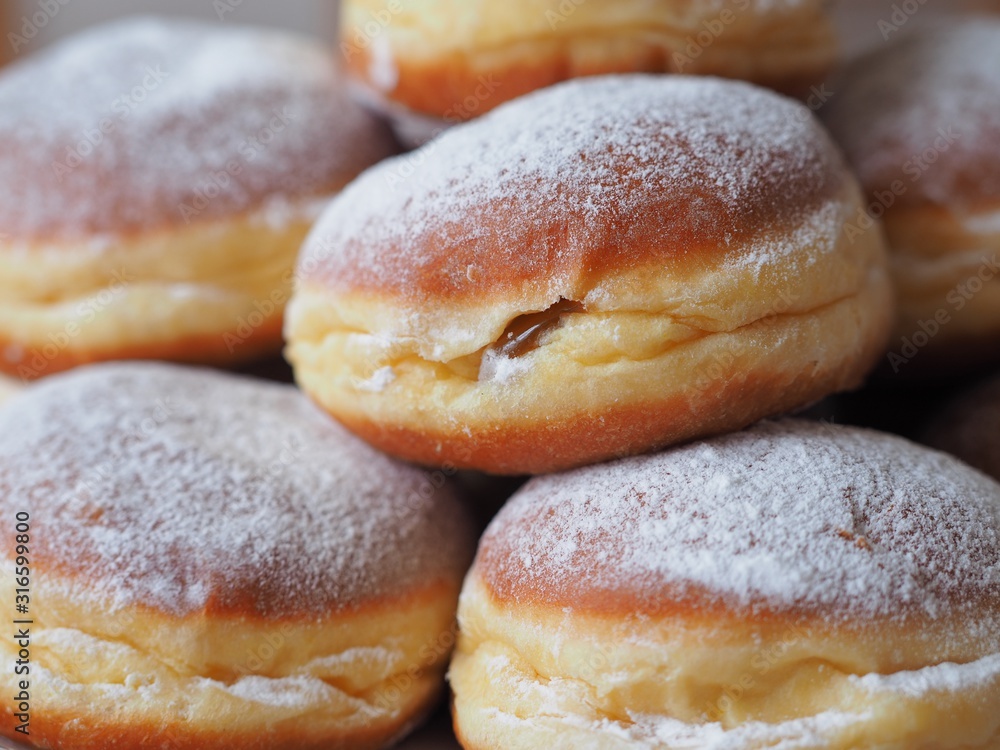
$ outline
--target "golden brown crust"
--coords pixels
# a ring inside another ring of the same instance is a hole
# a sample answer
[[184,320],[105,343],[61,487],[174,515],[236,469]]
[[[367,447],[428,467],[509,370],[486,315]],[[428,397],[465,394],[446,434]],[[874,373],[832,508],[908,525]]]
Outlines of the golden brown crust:
[[376,95],[411,111],[452,123],[468,120],[531,91],[577,77],[618,73],[675,73],[719,76],[751,81],[797,95],[822,80],[834,62],[835,46],[832,26],[819,2],[804,2],[780,7],[731,2],[707,8],[698,3],[657,0],[653,2],[579,3],[538,0],[501,3],[492,0],[465,2],[440,0],[424,3],[418,12],[384,0],[352,0],[344,4],[340,47],[351,73]]
[[876,218],[883,218],[899,305],[896,325],[883,371],[896,376],[918,377],[954,374],[994,361],[1000,324],[1000,157],[992,144],[1000,140],[1000,87],[995,72],[1000,66],[1000,22],[991,18],[958,17],[927,25],[856,61],[832,87],[837,93],[821,114],[863,183],[866,206],[854,222],[855,228],[873,225]]
[[[317,341],[293,338],[288,350],[302,388],[346,426],[379,448],[414,461],[435,465],[447,464],[499,473],[540,473],[562,469],[742,427],[762,417],[793,410],[833,392],[856,387],[882,352],[891,321],[890,291],[884,270],[876,267],[856,291],[826,305],[765,316],[744,327],[713,332],[697,330],[658,315],[572,313],[537,349],[511,361],[511,376],[488,376],[489,356],[480,355],[442,364],[403,353],[383,359],[380,350],[361,347],[357,330],[331,331]],[[295,324],[300,331],[326,324],[327,308],[320,302],[315,310],[302,303]],[[822,287],[826,279],[818,275],[814,281]],[[800,296],[814,302],[811,290]]]
[[[30,727],[31,745],[52,750],[98,750],[160,747],[172,750],[322,750],[378,750],[385,747],[391,738],[403,736],[421,722],[413,716],[422,717],[432,710],[439,696],[439,691],[427,696],[411,707],[412,711],[388,722],[381,722],[348,734],[318,736],[307,728],[301,720],[290,721],[286,724],[267,728],[252,727],[242,732],[229,729],[211,732],[199,730],[187,722],[137,724],[133,723],[111,724],[104,715],[82,716],[72,713],[62,715],[41,713],[32,716]],[[0,735],[21,743],[26,739],[12,730],[8,720],[0,731]]]
[[[376,421],[335,409],[334,416],[356,434],[386,453],[429,466],[440,465],[443,459],[460,468],[476,469],[496,474],[535,474],[551,472],[652,450],[680,442],[741,429],[762,418],[788,412],[822,398],[825,394],[857,388],[881,351],[881,337],[841,359],[836,368],[825,371],[752,371],[741,374],[729,373],[729,361],[720,357],[718,367],[725,361],[727,366],[717,379],[705,380],[703,389],[693,386],[659,400],[653,395],[643,404],[610,404],[600,413],[577,414],[560,419],[548,418],[530,422],[497,422],[468,433],[462,430],[448,433],[441,422],[419,429]],[[711,366],[704,372],[711,373],[718,369]]]
[[[30,744],[55,750],[163,747],[180,750],[336,748],[381,748],[416,727],[438,702],[452,642],[453,614],[458,592],[453,584],[374,603],[327,618],[263,620],[251,612],[205,612],[177,621],[143,608],[105,613],[98,607],[73,608],[58,596],[46,597],[52,609],[32,627],[34,673]],[[295,678],[309,678],[314,689],[332,689],[329,704],[302,695]],[[24,742],[17,732],[8,701],[0,735]],[[256,696],[239,693],[238,684],[249,679],[270,686]],[[157,696],[141,696],[142,687],[163,680]],[[378,661],[389,653],[392,673],[380,674]],[[133,684],[130,693],[114,695],[122,679]],[[343,660],[345,668],[324,668],[323,660]],[[62,642],[50,640],[55,632],[74,633]],[[66,667],[82,655],[93,663]],[[286,692],[283,716],[281,691]],[[15,681],[3,687],[14,691]]]
[[[661,453],[535,478],[519,491],[494,520],[481,541],[473,571],[496,604],[515,608],[529,604],[555,611],[564,606],[602,618],[679,618],[707,626],[716,618],[748,618],[761,625],[778,620],[826,622],[831,625],[871,619],[932,622],[946,617],[967,618],[973,631],[980,625],[970,613],[983,620],[983,635],[1000,644],[1000,633],[985,624],[1000,616],[1000,583],[991,572],[1000,556],[1000,486],[954,458],[882,433],[787,419]],[[914,575],[915,566],[934,573]],[[954,518],[951,528],[937,525]]]
[[[789,234],[822,207],[837,198],[851,181],[839,152],[805,108],[772,93],[741,84],[710,79],[628,76],[572,83],[513,103],[490,117],[450,131],[424,149],[377,165],[340,195],[315,230],[300,259],[298,279],[340,290],[365,291],[422,302],[498,296],[558,279],[573,279],[577,287],[590,290],[606,275],[657,265],[673,275],[740,257],[756,237]],[[628,107],[617,123],[592,112],[595,98],[610,110]],[[526,132],[551,146],[536,153],[525,141]],[[551,137],[558,122],[573,122],[578,127]],[[706,118],[733,118],[715,120],[707,132],[700,129]],[[394,215],[393,226],[386,226],[386,214]]]
[[998,353],[996,345],[1000,333],[1000,203],[980,211],[954,212],[942,205],[898,206],[885,218],[884,225],[891,252],[890,264],[898,299],[897,318],[883,370],[894,376],[923,378],[973,371],[997,361]]
[[94,251],[82,242],[23,244],[13,241],[0,242],[0,370],[29,381],[85,363],[119,359],[166,359],[180,362],[231,365],[280,352],[283,311],[291,295],[294,260],[321,201],[315,199],[302,205],[285,207],[273,215],[264,210],[221,221],[204,220],[182,228],[176,227],[118,237]]
[[[698,186],[687,186],[667,195],[643,194],[637,206],[626,206],[603,217],[598,225],[568,225],[558,208],[564,196],[540,199],[527,182],[512,188],[520,198],[514,205],[481,205],[460,218],[462,227],[476,227],[480,242],[456,245],[453,239],[460,230],[457,222],[444,221],[430,231],[400,239],[400,245],[381,247],[377,272],[362,261],[364,236],[346,246],[341,254],[301,262],[299,279],[338,290],[362,291],[412,299],[480,302],[485,295],[500,297],[508,290],[538,285],[539,256],[543,248],[559,249],[546,259],[546,276],[558,279],[572,278],[582,289],[594,289],[606,275],[659,265],[665,274],[676,274],[725,261],[763,232],[788,233],[796,226],[790,215],[799,216],[833,198],[843,187],[832,169],[822,171],[823,181],[815,181],[809,173],[799,173],[790,185],[778,178],[749,197],[740,216],[735,218],[718,196],[705,195]],[[526,227],[511,238],[512,226],[531,204],[531,211],[550,218],[545,224]],[[568,186],[565,192],[580,202],[586,201],[585,186]],[[509,242],[527,251],[510,255]],[[697,214],[689,209],[697,204]]]
[[[51,571],[74,596],[150,608],[179,618],[190,613],[283,619],[362,609],[367,604],[450,584],[456,588],[470,555],[467,520],[450,486],[376,452],[319,413],[296,389],[209,371],[147,363],[125,363],[84,368],[37,383],[1,413],[8,424],[19,424],[17,440],[0,440],[0,506],[10,509],[0,528],[13,534],[14,510],[28,510],[35,519],[33,558],[40,571]],[[355,467],[364,464],[370,472],[359,476]]]
[[[722,62],[692,68],[678,65],[673,61],[674,51],[658,45],[644,44],[640,40],[628,55],[606,64],[595,63],[584,67],[575,66],[561,56],[531,62],[515,63],[483,73],[474,68],[462,52],[453,52],[441,59],[430,62],[414,61],[397,61],[399,81],[391,93],[390,101],[418,113],[441,118],[443,127],[480,116],[502,104],[536,90],[577,77],[627,73],[684,74],[729,77],[730,68]],[[795,97],[806,96],[831,70],[827,61],[779,75],[751,75],[745,80]],[[378,64],[370,49],[363,49],[347,58],[347,66],[354,75],[371,87],[370,71]],[[484,98],[476,93],[489,92]]]

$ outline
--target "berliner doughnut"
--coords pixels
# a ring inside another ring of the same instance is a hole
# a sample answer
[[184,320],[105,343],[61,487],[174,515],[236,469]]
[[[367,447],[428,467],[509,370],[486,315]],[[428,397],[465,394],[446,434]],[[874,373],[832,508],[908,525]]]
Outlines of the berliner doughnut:
[[730,0],[708,3],[697,0],[540,0],[345,0],[342,5],[341,50],[351,72],[366,92],[398,109],[443,120],[443,124],[468,120],[523,94],[573,77],[600,74],[638,72],[705,74],[750,80],[787,91],[800,92],[819,82],[832,66],[836,52],[833,25],[821,0]]
[[1000,378],[994,377],[958,396],[945,406],[925,430],[924,439],[931,446],[955,455],[967,463],[1000,480]]
[[[35,384],[0,411],[0,531],[3,535],[1,595],[14,606],[14,554],[26,556],[30,572],[27,646],[30,671],[22,678],[6,667],[0,674],[2,735],[56,750],[262,748],[376,748],[388,745],[419,721],[438,696],[453,641],[457,595],[474,548],[474,532],[455,496],[433,476],[392,461],[345,432],[290,387],[160,364],[109,364],[79,370]],[[30,735],[21,734],[17,696],[20,678],[28,681]],[[19,645],[10,637],[0,639],[0,656],[6,666],[18,659]],[[19,522],[26,523],[25,549],[11,545]]]
[[866,207],[852,221],[848,230],[854,238],[883,218],[899,300],[899,314],[887,361],[894,373],[953,369],[996,356],[996,344],[1000,339],[1000,162],[1000,76],[1000,21],[984,17],[943,22],[906,36],[855,63],[833,87],[838,93],[823,111],[826,121],[859,175],[866,193]]
[[529,95],[479,120],[454,128],[412,155],[385,162],[366,172],[333,202],[305,244],[287,322],[288,355],[303,389],[349,428],[388,453],[426,464],[448,464],[495,473],[543,473],[747,425],[858,384],[882,351],[892,312],[883,245],[876,232],[849,243],[842,229],[861,207],[859,191],[838,152],[804,105],[747,84],[712,78],[634,76],[584,78]]
[[644,457],[534,479],[499,513],[484,538],[460,599],[458,648],[450,670],[456,728],[466,750],[698,748],[949,749],[997,748],[1000,741],[1000,484],[948,456],[878,432],[790,420]]
[[291,272],[300,245],[324,201],[364,168],[396,150],[387,128],[351,100],[331,54],[317,43],[282,33],[145,19],[98,27],[4,69],[0,78],[0,370],[29,380],[93,360],[143,358],[226,363],[280,351],[282,313],[291,289]]

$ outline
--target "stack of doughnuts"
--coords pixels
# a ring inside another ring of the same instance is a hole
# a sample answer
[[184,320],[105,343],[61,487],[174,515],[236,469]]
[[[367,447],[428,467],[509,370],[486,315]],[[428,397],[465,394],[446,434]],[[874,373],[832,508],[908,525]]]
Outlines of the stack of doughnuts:
[[[1000,746],[1000,482],[997,380],[969,387],[930,424],[903,436],[876,431],[857,403],[897,404],[921,424],[953,393],[951,382],[868,381],[880,365],[891,374],[900,331],[935,317],[911,369],[953,375],[971,361],[988,361],[995,328],[990,278],[945,322],[933,305],[995,241],[997,23],[961,21],[911,34],[848,67],[833,90],[814,88],[807,104],[782,94],[819,79],[834,61],[827,7],[817,0],[417,2],[345,0],[341,57],[317,42],[266,31],[141,18],[91,30],[0,71],[0,562],[0,601],[21,605],[19,637],[0,639],[0,657],[26,670],[0,673],[0,737],[48,750],[388,749],[436,713],[465,749],[994,750]],[[418,149],[401,155],[389,119],[453,126]],[[900,191],[891,173],[912,152],[926,168]],[[283,362],[257,360],[283,345],[296,385],[279,383]],[[958,137],[937,148],[953,115]],[[252,377],[189,365],[235,366]],[[6,389],[7,376],[38,382]]]

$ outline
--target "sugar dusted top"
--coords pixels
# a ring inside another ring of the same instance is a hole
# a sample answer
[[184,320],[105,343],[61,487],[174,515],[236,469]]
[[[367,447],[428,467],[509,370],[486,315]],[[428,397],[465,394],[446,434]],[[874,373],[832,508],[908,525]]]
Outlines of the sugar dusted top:
[[995,642],[1000,636],[1000,485],[949,456],[914,445],[904,439],[865,430],[786,420],[661,453],[532,480],[502,511],[486,533],[475,568],[499,598],[602,611],[624,609],[637,614],[719,606],[744,613],[817,613],[836,622],[852,618],[917,616],[934,619],[993,611],[993,618],[983,622]]
[[392,140],[385,127],[349,98],[331,54],[316,42],[280,32],[141,18],[96,27],[0,71],[0,234],[31,238],[126,232],[229,216],[258,208],[269,200],[291,200],[331,194],[367,166],[392,152]]
[[296,389],[216,373],[157,364],[102,365],[54,377],[30,388],[0,413],[0,529],[11,539],[16,510],[31,512],[35,576],[67,582],[71,589],[106,601],[110,608],[142,604],[177,616],[204,611],[268,617],[316,616],[446,584],[457,589],[472,553],[473,534],[456,499],[424,472],[381,455],[318,412]]
[[[333,204],[314,231],[300,262],[300,276],[337,288],[374,290],[410,300],[416,310],[421,300],[476,295],[499,288],[509,292],[541,278],[558,290],[610,268],[622,270],[687,263],[744,262],[749,253],[779,265],[786,254],[835,245],[844,217],[830,206],[847,180],[840,155],[804,105],[748,84],[708,78],[630,75],[579,79],[543,90],[507,104],[480,119],[451,129],[416,152],[382,163],[353,183]],[[754,247],[751,240],[763,233],[789,235],[788,239]],[[806,236],[790,236],[807,228]]]

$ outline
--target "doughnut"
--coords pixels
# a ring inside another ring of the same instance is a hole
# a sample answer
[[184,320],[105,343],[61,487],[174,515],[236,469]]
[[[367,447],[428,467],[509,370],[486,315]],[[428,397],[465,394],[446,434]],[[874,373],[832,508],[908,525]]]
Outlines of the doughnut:
[[770,748],[991,750],[1000,744],[1000,485],[950,456],[874,431],[789,420],[651,455],[532,479],[488,528],[460,597],[458,646],[450,670],[456,729],[465,750],[524,749]]
[[[19,733],[18,678],[10,668],[0,672],[2,735],[54,750],[169,748],[173,750],[379,748],[398,740],[431,709],[444,685],[443,675],[452,648],[458,592],[474,550],[475,530],[440,471],[433,476],[379,454],[335,424],[292,387],[160,363],[109,363],[79,369],[35,383],[0,412],[0,532],[11,541],[23,520],[30,572],[29,633],[29,736]],[[14,606],[16,548],[4,542],[0,594]],[[13,638],[0,639],[3,664],[14,665],[20,648]]]
[[899,299],[899,312],[886,363],[895,374],[950,372],[994,358],[1000,335],[1000,154],[995,147],[1000,129],[1000,20],[985,17],[948,21],[902,37],[849,67],[839,82],[831,85],[838,93],[822,111],[827,124],[860,177],[868,204],[848,226],[852,237],[873,229],[876,219],[882,217],[890,249],[890,261]]
[[628,75],[578,79],[527,96],[443,134],[420,150],[372,167],[333,201],[303,246],[286,322],[287,354],[301,387],[342,423],[377,447],[407,460],[505,474],[545,473],[743,427],[761,418],[805,406],[833,392],[857,386],[882,352],[891,321],[891,299],[884,249],[875,232],[848,243],[842,228],[861,207],[860,192],[835,147],[803,105],[749,84],[702,77]]
[[0,371],[30,380],[91,361],[150,358],[216,364],[248,360],[281,350],[282,313],[291,290],[291,273],[299,247],[326,201],[364,168],[397,150],[388,128],[352,100],[332,54],[317,43],[285,33],[142,18],[96,27],[0,71]]
[[361,89],[371,98],[385,103],[391,113],[435,117],[443,126],[475,118],[500,104],[530,92],[578,76],[634,72],[704,74],[748,80],[790,92],[802,93],[823,79],[836,59],[834,27],[821,0],[726,0],[709,4],[695,0],[429,0],[413,4],[397,0],[345,0],[342,5],[340,49],[346,64]]
[[923,437],[925,442],[935,448],[953,454],[967,463],[995,478],[1000,480],[1000,441],[997,436],[1000,425],[1000,379],[993,377],[962,393],[945,405],[926,428]]

